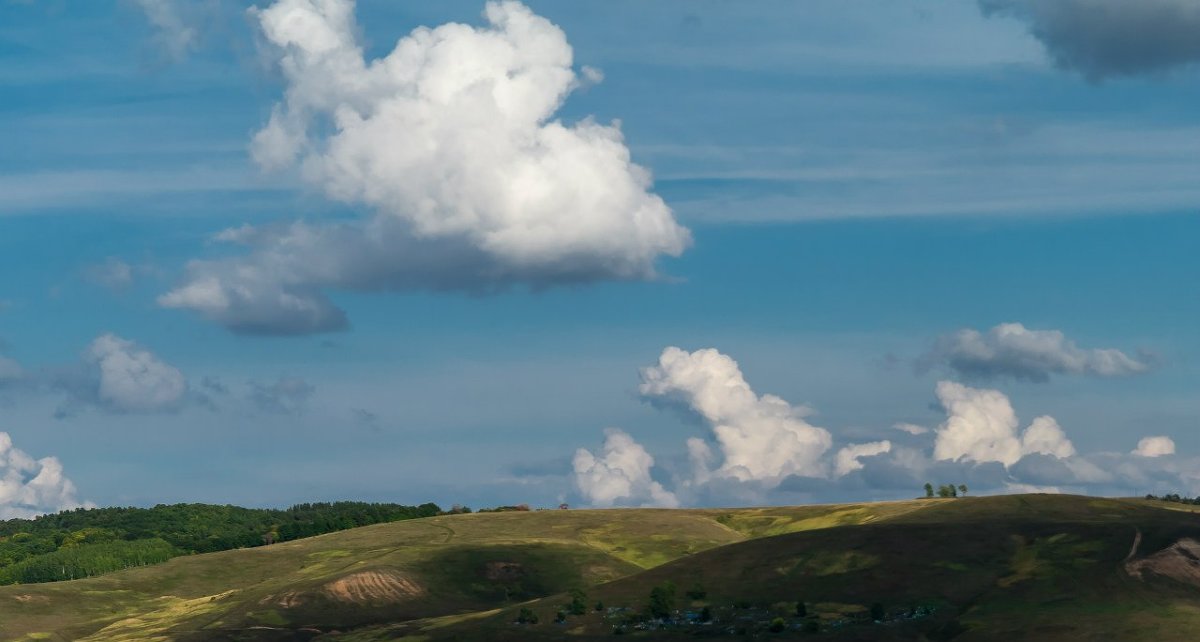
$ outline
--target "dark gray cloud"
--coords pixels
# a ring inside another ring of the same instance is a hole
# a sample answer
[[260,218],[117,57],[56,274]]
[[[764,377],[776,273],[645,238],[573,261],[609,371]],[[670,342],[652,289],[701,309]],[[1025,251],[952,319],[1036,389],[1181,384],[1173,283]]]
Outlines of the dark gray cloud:
[[1010,470],[1015,478],[1019,479],[1024,483],[1042,486],[1052,486],[1076,481],[1076,476],[1064,460],[1051,455],[1033,454],[1024,457],[1013,465]]
[[316,390],[315,386],[298,377],[282,377],[271,383],[265,383],[254,381],[249,382],[250,390],[249,399],[259,411],[275,414],[295,414],[301,412]]
[[565,483],[569,483],[568,477],[572,472],[573,468],[571,458],[567,456],[558,457],[533,461],[516,462],[508,466],[507,472],[513,476],[522,478],[531,477],[562,477]]
[[224,396],[229,394],[229,388],[219,377],[211,376],[204,376],[200,382],[200,388],[211,394]]
[[[297,224],[251,230],[240,228],[217,236],[219,241],[243,243],[257,249],[252,255],[232,260],[192,262],[185,284],[158,299],[164,307],[191,309],[241,335],[294,335],[347,330],[348,318],[325,294],[326,289],[345,289],[370,292],[420,290],[492,293],[523,284],[536,289],[616,278],[604,269],[605,257],[575,257],[554,267],[509,265],[456,238],[415,238],[407,224],[380,216],[368,224],[353,223],[322,225]],[[644,276],[630,273],[629,280]]]
[[1128,376],[1147,372],[1152,365],[1147,357],[1132,357],[1117,349],[1082,349],[1058,330],[1031,330],[1018,323],[1003,323],[983,333],[970,328],[940,337],[931,350],[917,360],[917,371],[924,372],[936,367],[945,367],[966,379],[985,380],[1008,378],[1046,383],[1052,375],[1084,375],[1104,377]]
[[1077,72],[1094,81],[1109,77],[1161,72],[1200,61],[1200,3],[1195,0],[978,0],[985,15],[999,15],[1013,17],[1026,24],[1031,34],[1040,41],[1058,66]]

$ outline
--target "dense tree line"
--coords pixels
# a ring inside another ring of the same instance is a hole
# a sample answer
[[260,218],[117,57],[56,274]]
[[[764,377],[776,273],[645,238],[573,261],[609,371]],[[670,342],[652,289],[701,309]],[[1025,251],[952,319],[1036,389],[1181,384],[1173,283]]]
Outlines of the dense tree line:
[[1190,498],[1186,496],[1182,496],[1176,493],[1172,493],[1161,496],[1156,496],[1152,494],[1148,494],[1144,497],[1147,499],[1155,499],[1168,502],[1195,505],[1200,505],[1200,496],[1194,498]]
[[0,569],[0,584],[49,582],[84,578],[133,567],[161,563],[180,554],[178,550],[162,539],[154,538],[130,541],[118,540],[65,548],[28,558]]
[[35,518],[0,521],[0,583],[53,581],[86,577],[114,570],[163,561],[173,556],[250,547],[307,537],[366,525],[440,515],[442,510],[432,502],[418,506],[356,502],[300,504],[287,509],[258,509],[200,504],[159,505],[152,508],[116,508],[78,509]]
[[[937,496],[943,498],[959,497],[959,495],[966,496],[969,488],[964,484],[955,485],[953,484],[943,484],[937,488]],[[930,498],[935,497],[933,484],[927,482],[924,485],[925,497]]]

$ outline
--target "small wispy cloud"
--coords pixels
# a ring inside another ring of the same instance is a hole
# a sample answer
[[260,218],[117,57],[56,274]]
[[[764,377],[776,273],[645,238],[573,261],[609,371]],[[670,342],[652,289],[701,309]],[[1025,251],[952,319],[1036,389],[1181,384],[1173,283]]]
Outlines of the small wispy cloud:
[[198,33],[197,26],[189,23],[189,19],[184,13],[184,7],[176,0],[131,0],[143,13],[154,31],[154,42],[168,58],[174,61],[180,61],[198,46]]

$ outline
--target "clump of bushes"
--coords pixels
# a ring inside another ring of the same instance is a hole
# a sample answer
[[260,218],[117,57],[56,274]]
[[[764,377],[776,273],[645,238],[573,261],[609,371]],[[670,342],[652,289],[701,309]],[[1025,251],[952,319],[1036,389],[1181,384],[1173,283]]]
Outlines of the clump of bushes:
[[584,615],[587,611],[587,604],[586,606],[587,595],[582,589],[574,588],[569,592],[571,599],[566,609],[569,614],[574,615]]
[[672,582],[668,581],[653,588],[650,593],[647,611],[652,618],[661,619],[669,618],[675,609],[676,587]]

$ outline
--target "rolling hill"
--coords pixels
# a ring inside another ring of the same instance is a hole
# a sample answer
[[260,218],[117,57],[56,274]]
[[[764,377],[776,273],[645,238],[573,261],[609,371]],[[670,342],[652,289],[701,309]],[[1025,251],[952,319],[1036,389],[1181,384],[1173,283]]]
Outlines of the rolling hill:
[[[0,587],[0,638],[8,640],[384,640],[402,637],[424,640],[610,639],[615,633],[643,639],[812,637],[823,639],[1035,640],[1192,639],[1200,618],[1200,515],[1187,510],[1167,510],[1161,502],[1046,495],[1020,495],[985,498],[728,510],[613,509],[453,515],[375,525],[263,547],[181,557],[159,564],[77,581]],[[654,589],[671,614],[664,620],[647,622],[644,613]],[[572,590],[582,612],[569,615]],[[533,614],[539,623],[516,624]]]

